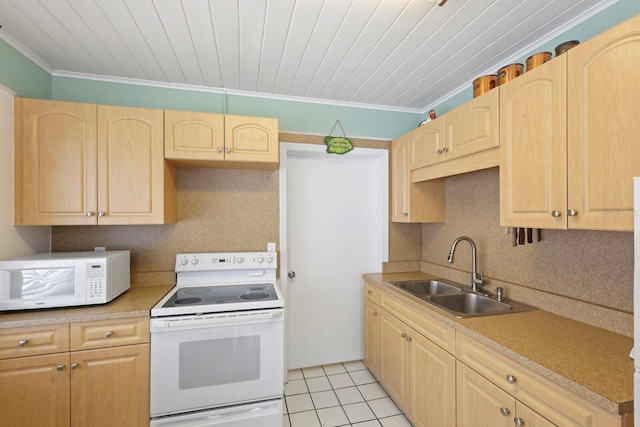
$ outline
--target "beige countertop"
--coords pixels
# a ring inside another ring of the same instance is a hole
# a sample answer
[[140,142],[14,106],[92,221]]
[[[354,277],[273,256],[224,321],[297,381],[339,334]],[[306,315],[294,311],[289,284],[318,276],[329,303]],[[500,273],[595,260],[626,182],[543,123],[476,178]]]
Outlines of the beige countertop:
[[65,323],[135,317],[149,316],[151,308],[175,285],[159,285],[155,286],[137,286],[132,287],[114,300],[106,304],[82,307],[16,311],[7,311],[0,313],[0,328],[13,328]]
[[409,280],[434,277],[424,273],[417,273],[364,274],[365,281],[404,299],[418,310],[454,327],[456,331],[467,335],[592,402],[606,410],[618,414],[633,413],[633,361],[629,356],[634,339],[541,310],[510,314],[464,318],[456,318],[425,303],[420,303],[385,283],[389,281]]

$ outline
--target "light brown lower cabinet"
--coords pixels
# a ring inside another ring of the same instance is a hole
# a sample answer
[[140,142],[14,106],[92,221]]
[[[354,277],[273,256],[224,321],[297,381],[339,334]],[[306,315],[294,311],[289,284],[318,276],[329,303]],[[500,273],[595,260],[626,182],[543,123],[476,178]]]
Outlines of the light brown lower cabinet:
[[[137,318],[112,321],[85,322],[60,325],[0,330],[0,403],[1,425],[20,427],[46,426],[51,427],[104,427],[118,426],[128,427],[149,426],[149,347],[148,318]],[[82,346],[95,349],[74,351]],[[56,352],[51,354],[41,354],[52,350]]]
[[515,426],[538,427],[554,427],[555,425],[519,402],[513,397],[479,374],[458,360],[457,365],[457,417],[459,426],[490,427],[511,427]]
[[415,427],[514,427],[633,427],[633,414],[617,415],[607,411],[473,339],[449,325],[423,313],[392,293],[365,282],[365,363],[399,407],[403,410]]
[[382,317],[380,330],[381,358],[379,380],[395,401],[407,414],[414,426],[419,427],[435,426],[452,427],[456,426],[455,415],[455,358],[445,351],[385,310],[381,310]]
[[[456,333],[457,381],[457,404],[458,426],[472,425],[477,426],[529,426],[588,427],[633,427],[633,414],[620,416],[610,413],[583,398],[556,384],[490,348],[461,333]],[[484,417],[492,421],[485,424],[479,421]]]

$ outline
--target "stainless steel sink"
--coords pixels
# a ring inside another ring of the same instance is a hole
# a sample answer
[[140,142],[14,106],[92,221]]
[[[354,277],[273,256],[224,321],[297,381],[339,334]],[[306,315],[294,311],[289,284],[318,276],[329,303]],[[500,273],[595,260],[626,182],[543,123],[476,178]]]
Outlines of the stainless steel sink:
[[435,295],[430,298],[430,302],[456,315],[464,315],[468,316],[475,315],[498,314],[511,311],[514,308],[509,304],[492,299],[487,297],[472,293],[466,292],[455,295]]
[[389,285],[393,286],[411,296],[460,318],[513,313],[535,310],[534,307],[512,301],[498,301],[490,297],[475,292],[470,289],[456,283],[446,282],[439,279],[421,280],[388,282]]
[[416,280],[412,281],[389,282],[389,284],[414,295],[424,296],[438,294],[449,294],[462,292],[461,287],[438,280]]

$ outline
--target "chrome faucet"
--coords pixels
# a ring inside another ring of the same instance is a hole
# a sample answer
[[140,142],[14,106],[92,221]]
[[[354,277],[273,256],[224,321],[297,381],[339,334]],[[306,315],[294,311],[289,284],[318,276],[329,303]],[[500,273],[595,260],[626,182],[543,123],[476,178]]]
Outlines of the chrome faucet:
[[476,252],[476,248],[475,244],[472,239],[466,236],[462,236],[455,239],[451,247],[449,255],[447,259],[448,263],[453,263],[454,254],[457,244],[461,241],[467,241],[471,245],[472,253],[472,261],[471,284],[472,290],[476,292],[483,292],[480,288],[483,284],[483,275],[481,271],[477,273]]

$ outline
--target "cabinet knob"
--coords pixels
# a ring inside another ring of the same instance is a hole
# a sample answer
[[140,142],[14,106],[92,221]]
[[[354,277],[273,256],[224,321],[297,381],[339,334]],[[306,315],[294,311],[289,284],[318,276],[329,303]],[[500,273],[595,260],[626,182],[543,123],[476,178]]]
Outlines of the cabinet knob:
[[379,313],[374,311],[373,314],[375,316],[379,315],[377,314]]
[[443,153],[447,153],[449,151],[447,147],[444,147],[442,150]]
[[437,152],[437,154],[442,154],[443,152],[443,150],[442,149],[438,149]]
[[99,211],[98,213],[98,217],[103,217],[105,216],[105,212],[103,211]]
[[371,294],[374,292],[372,290],[368,290],[367,293],[367,294]]
[[525,421],[521,418],[514,418],[514,425],[517,427],[521,427],[525,425]]
[[19,346],[22,347],[23,347],[27,344],[28,340],[20,340],[18,343]]
[[405,212],[403,214],[405,217],[409,215],[407,214],[409,213]]
[[61,364],[57,366],[56,369],[58,371],[62,371],[65,367],[65,365],[63,364]]
[[553,210],[551,213],[551,216],[555,218],[559,217],[561,216],[561,212],[557,210]]
[[568,216],[572,217],[577,215],[577,211],[573,209],[569,209],[567,212]]
[[216,151],[219,153],[222,153],[223,149],[221,147],[217,147]]
[[402,334],[401,332],[401,337],[404,338],[408,337],[407,336],[407,334],[403,332]]
[[71,365],[71,369],[76,369],[78,367],[78,363],[72,363]]
[[408,336],[405,338],[407,342],[413,341],[411,340],[413,339],[409,336]]
[[226,153],[231,153],[231,151],[232,151],[230,147],[227,147],[226,149]]
[[507,374],[506,379],[509,384],[513,384],[516,383],[516,377],[512,375],[508,375]]
[[105,333],[105,337],[109,338],[110,337],[114,334],[113,333],[112,331],[108,331]]
[[510,409],[503,407],[502,408],[501,406],[500,411],[503,416],[509,416],[510,413]]
[[85,215],[88,217],[92,217],[94,214],[95,213],[91,211],[87,211]]

